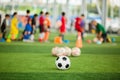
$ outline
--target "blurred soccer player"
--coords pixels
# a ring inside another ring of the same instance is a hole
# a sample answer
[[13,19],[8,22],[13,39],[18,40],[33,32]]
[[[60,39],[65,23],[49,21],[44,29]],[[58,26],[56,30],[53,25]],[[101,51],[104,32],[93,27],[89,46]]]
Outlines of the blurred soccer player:
[[44,37],[44,12],[42,11],[40,12],[39,23],[39,42],[42,42]]
[[76,47],[82,48],[82,34],[83,30],[81,26],[82,18],[80,17],[76,17],[75,20],[75,29],[77,32],[77,38],[76,43]]
[[[96,27],[96,36],[98,39],[99,40],[102,42],[105,42],[107,41],[107,34],[105,30],[105,27],[97,22],[97,21],[94,20],[90,23],[92,23],[92,25]],[[102,40],[103,38],[103,41]]]
[[32,34],[31,32],[32,36],[31,34],[31,39],[34,40],[34,34],[36,33],[36,29],[37,17],[39,15],[35,14],[34,15],[32,19]]
[[[26,11],[26,15],[24,19],[23,25],[26,26],[27,23],[29,23],[30,15],[30,10],[28,8]],[[24,30],[21,35],[19,40],[22,40],[24,35],[24,31],[25,32]]]
[[26,19],[26,25],[29,21],[30,15],[30,10],[28,8],[26,11],[26,17],[25,15]]
[[67,20],[65,16],[65,12],[62,12],[61,23],[61,25],[59,29],[60,29],[60,37],[62,37],[63,42],[64,40],[64,35],[66,31],[66,24]]
[[6,33],[9,33],[10,27],[10,17],[8,13],[7,15],[6,13],[5,18],[2,23],[1,28],[2,38],[5,39],[6,39]]
[[13,17],[11,21],[11,26],[10,33],[8,37],[8,38],[13,40],[17,39],[19,30],[18,29],[18,22],[17,15],[18,17],[17,12],[14,12]]
[[84,34],[85,22],[84,18],[85,20],[85,15],[83,14],[82,13],[80,17],[82,20],[80,24],[80,26],[82,30],[81,34],[82,40],[84,40],[84,36],[83,36]]
[[48,42],[49,35],[50,31],[51,22],[49,18],[49,13],[47,11],[45,14],[44,27],[44,32],[45,30],[44,40],[43,38],[44,42]]
[[78,35],[82,33],[83,31],[82,27],[81,26],[82,18],[78,17],[76,17],[75,20],[75,29],[78,33]]
[[34,41],[30,39],[32,32],[32,19],[30,18],[29,17],[28,22],[25,27],[23,37],[23,41],[25,42],[27,42]]

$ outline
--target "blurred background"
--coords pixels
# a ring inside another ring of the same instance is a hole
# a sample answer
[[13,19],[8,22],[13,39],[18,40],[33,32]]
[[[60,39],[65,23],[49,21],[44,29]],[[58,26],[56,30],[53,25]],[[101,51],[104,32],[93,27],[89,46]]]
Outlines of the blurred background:
[[56,22],[59,17],[60,16],[62,11],[66,12],[67,20],[67,28],[68,32],[74,32],[74,29],[72,23],[74,19],[76,16],[80,16],[81,14],[85,14],[85,20],[86,24],[85,29],[86,32],[91,32],[91,27],[89,26],[89,22],[92,20],[96,20],[100,23],[102,23],[105,27],[108,33],[112,33],[119,34],[120,36],[120,0],[0,0],[0,19],[1,17],[0,23],[4,17],[5,14],[7,13],[11,15],[12,15],[13,12],[17,11],[19,16],[19,28],[23,29],[24,27],[23,22],[24,24],[23,18],[26,14],[26,10],[29,9],[31,12],[31,16],[35,13],[37,13],[39,16],[40,11],[45,11],[43,12],[49,11],[50,13],[50,18],[52,22],[52,26],[53,32],[56,26]]

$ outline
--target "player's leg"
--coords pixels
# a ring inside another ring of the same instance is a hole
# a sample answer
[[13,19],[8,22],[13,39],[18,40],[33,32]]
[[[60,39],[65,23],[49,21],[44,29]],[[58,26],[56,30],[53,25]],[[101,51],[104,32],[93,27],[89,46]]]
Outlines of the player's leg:
[[6,32],[4,30],[2,37],[3,39],[7,39],[4,37],[6,36]]
[[39,25],[39,42],[42,42],[44,37],[44,29],[43,25]]
[[103,42],[106,42],[107,38],[107,34],[105,33],[106,34],[102,34]]
[[64,37],[65,29],[60,29],[60,35],[59,35],[62,39],[62,41],[64,41]]
[[47,37],[46,36],[46,41],[48,41],[50,33],[50,27],[49,25],[46,33]]
[[63,39],[61,40],[64,41],[64,33],[62,32],[61,31],[59,36]]

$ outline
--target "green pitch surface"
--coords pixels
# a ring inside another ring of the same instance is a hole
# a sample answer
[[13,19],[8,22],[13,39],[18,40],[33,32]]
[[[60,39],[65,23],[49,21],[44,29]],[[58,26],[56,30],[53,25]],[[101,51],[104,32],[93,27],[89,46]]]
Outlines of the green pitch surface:
[[83,47],[81,50],[82,54],[78,57],[69,57],[71,61],[71,66],[69,70],[58,70],[55,65],[55,61],[56,57],[53,57],[51,54],[51,49],[55,46],[67,46],[71,47],[71,48],[75,46],[75,38],[76,38],[75,34],[66,34],[66,36],[65,38],[70,40],[70,43],[68,44],[63,44],[57,45],[53,43],[53,39],[57,34],[53,33],[50,37],[50,43],[40,43],[36,41],[37,42],[32,43],[28,43],[20,42],[20,41],[8,43],[4,42],[5,43],[0,43],[0,80],[120,80],[120,36],[116,36],[112,35],[112,37],[116,38],[116,42],[114,43],[107,43],[100,45],[98,45],[94,43],[89,44],[87,43],[86,42],[87,39],[91,39],[95,36],[91,35],[88,35],[83,42]]

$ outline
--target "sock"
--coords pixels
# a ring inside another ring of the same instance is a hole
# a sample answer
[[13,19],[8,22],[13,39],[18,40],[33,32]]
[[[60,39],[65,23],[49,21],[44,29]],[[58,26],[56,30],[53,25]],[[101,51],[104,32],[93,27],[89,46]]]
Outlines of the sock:
[[44,32],[43,32],[39,34],[39,41],[42,42],[44,38],[45,34]]
[[39,33],[39,39],[41,39],[42,35],[42,33]]
[[64,42],[64,35],[62,35],[62,39]]
[[30,41],[31,39],[33,42],[34,38],[34,36],[33,33],[30,37]]
[[60,37],[62,37],[62,41],[64,41],[64,35],[62,34],[60,34]]
[[43,41],[43,39],[45,35],[44,31],[42,34],[41,32],[41,38]]

